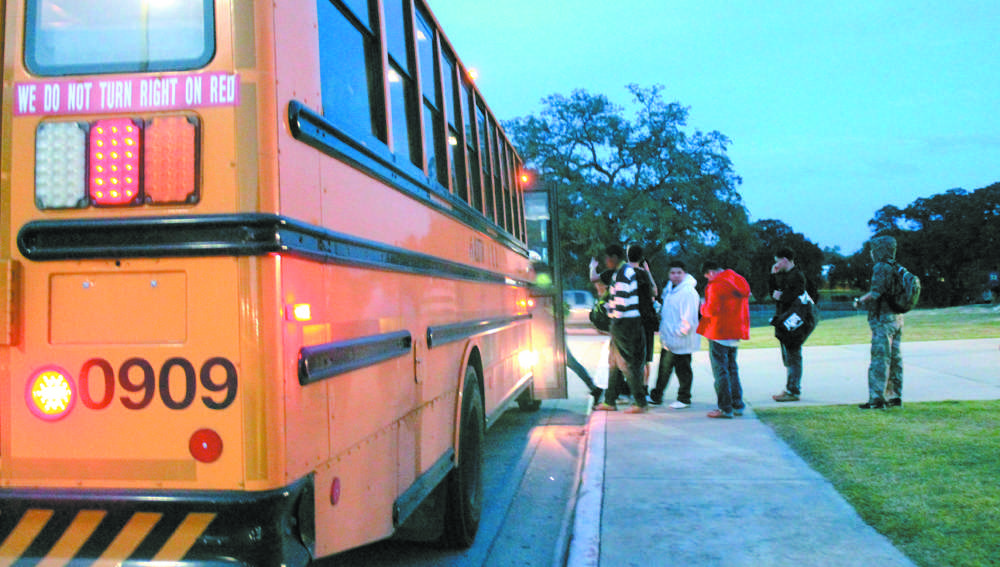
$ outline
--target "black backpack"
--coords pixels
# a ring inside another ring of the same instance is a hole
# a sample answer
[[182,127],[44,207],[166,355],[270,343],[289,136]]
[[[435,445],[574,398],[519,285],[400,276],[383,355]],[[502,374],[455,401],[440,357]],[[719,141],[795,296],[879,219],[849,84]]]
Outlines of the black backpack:
[[891,310],[897,313],[905,313],[913,309],[919,301],[921,290],[921,283],[919,278],[904,267],[896,263],[892,263],[894,277],[891,291],[886,298],[887,303]]

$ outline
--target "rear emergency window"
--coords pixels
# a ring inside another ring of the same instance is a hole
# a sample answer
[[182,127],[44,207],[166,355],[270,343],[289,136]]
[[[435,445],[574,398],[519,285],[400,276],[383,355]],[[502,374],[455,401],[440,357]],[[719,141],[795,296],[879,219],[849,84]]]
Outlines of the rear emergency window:
[[211,60],[215,50],[213,0],[27,0],[25,63],[29,70],[38,75],[51,76],[61,75],[181,70],[201,68]]

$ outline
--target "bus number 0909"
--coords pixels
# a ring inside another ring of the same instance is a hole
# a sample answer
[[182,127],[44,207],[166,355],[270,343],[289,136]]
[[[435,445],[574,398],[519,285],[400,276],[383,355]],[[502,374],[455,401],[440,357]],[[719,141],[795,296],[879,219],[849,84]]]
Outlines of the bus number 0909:
[[[167,408],[174,410],[187,409],[195,400],[198,381],[204,389],[214,394],[225,393],[221,401],[210,395],[200,397],[205,406],[214,410],[222,410],[232,404],[237,394],[238,382],[235,365],[228,359],[221,357],[209,358],[196,373],[193,363],[184,358],[176,357],[168,359],[160,368],[158,378],[151,364],[145,359],[136,357],[126,360],[120,367],[117,374],[117,384],[125,391],[139,396],[120,396],[121,404],[128,409],[139,410],[146,408],[153,400],[158,391],[160,399]],[[100,358],[93,358],[83,364],[79,377],[80,400],[87,408],[98,410],[106,408],[113,401],[116,381],[114,369],[108,361]],[[98,399],[92,396],[91,384],[96,372],[98,383],[103,378],[103,395]],[[183,380],[172,379],[172,375]]]

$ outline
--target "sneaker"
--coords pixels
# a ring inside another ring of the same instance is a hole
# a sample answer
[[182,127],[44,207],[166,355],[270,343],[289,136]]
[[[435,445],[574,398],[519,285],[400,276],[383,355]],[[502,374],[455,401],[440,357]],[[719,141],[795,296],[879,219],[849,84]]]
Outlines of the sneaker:
[[684,409],[690,407],[690,404],[685,403],[680,401],[673,401],[669,406],[670,408],[675,409]]
[[877,400],[872,400],[863,404],[859,404],[859,409],[885,409],[886,405],[884,401],[880,399],[875,399]]
[[598,403],[593,408],[594,411],[617,411],[617,406],[605,403]]
[[772,396],[773,400],[777,402],[790,402],[799,401],[799,396],[791,393],[784,391],[780,394]]
[[599,404],[604,392],[603,388],[598,387],[591,391],[591,395],[593,398],[595,404]]
[[623,413],[630,414],[640,414],[648,412],[648,408],[644,406],[633,405],[626,409]]
[[656,397],[652,395],[648,395],[646,398],[648,403],[652,405],[656,405],[657,406],[662,405],[663,401],[662,396],[658,397]]
[[734,416],[742,416],[744,412],[744,408],[734,408],[733,413]]
[[903,404],[900,398],[893,398],[886,400],[885,405],[886,408],[898,407],[901,408]]
[[707,417],[711,418],[730,419],[734,418],[732,413],[726,413],[719,409],[716,409],[708,412]]

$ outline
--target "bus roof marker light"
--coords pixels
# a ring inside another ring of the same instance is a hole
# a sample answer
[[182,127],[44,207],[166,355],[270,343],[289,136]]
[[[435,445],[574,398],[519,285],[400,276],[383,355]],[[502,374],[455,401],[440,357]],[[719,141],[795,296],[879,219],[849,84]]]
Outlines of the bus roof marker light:
[[48,366],[40,369],[33,374],[27,383],[26,390],[26,400],[29,410],[37,417],[46,421],[57,421],[67,416],[74,407],[76,400],[76,389],[68,372],[56,366]]

